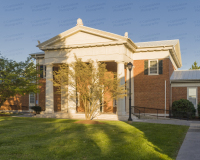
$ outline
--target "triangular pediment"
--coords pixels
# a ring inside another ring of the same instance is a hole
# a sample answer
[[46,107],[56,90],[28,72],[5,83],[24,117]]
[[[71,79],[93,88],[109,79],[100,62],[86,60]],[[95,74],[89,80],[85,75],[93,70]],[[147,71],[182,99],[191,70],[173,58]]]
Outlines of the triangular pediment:
[[46,48],[50,47],[54,47],[58,46],[62,47],[63,46],[84,45],[91,44],[97,44],[97,45],[101,43],[110,43],[118,41],[125,41],[128,39],[124,37],[119,35],[108,32],[103,31],[87,27],[83,26],[77,26],[75,27],[70,29],[38,45],[36,46],[43,50]]
[[78,45],[89,44],[98,43],[96,44],[100,43],[116,41],[116,39],[106,38],[108,37],[103,37],[100,35],[95,35],[87,32],[79,31],[75,33],[65,37],[60,40],[59,40],[56,42],[49,45],[47,46],[59,46],[68,45],[66,46],[73,45]]

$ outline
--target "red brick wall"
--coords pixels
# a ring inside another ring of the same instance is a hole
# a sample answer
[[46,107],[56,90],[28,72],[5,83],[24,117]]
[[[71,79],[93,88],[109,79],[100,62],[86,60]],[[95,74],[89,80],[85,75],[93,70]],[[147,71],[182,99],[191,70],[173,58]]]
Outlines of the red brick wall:
[[170,77],[173,72],[173,66],[169,58],[164,58],[166,59],[160,59],[158,60],[163,60],[163,74],[157,75],[144,75],[144,61],[146,60],[135,60],[134,63],[134,96],[135,106],[144,107],[154,108],[165,109],[165,79],[166,81],[166,105],[167,109],[169,109],[170,103]]
[[14,97],[12,97],[5,101],[3,105],[0,108],[0,110],[29,110],[29,95],[23,95],[25,96],[17,95]]
[[46,84],[46,79],[40,79],[39,83],[42,85],[38,88],[40,88],[39,99],[39,106],[41,107],[42,111],[45,111],[45,98]]
[[182,99],[187,99],[187,87],[172,87],[172,102]]
[[[187,99],[187,87],[172,87],[172,102],[173,102],[177,100],[183,99]],[[200,87],[197,87],[197,99],[199,104],[200,102]]]

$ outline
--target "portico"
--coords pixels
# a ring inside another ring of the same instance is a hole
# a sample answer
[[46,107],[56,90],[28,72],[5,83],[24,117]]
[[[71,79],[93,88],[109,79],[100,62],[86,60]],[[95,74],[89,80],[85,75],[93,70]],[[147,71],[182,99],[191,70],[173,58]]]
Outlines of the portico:
[[[53,84],[51,80],[53,77],[53,66],[57,64],[67,63],[68,64],[74,62],[74,53],[78,58],[82,58],[82,62],[87,62],[90,60],[103,62],[110,63],[117,63],[116,68],[117,74],[121,80],[121,84],[129,84],[128,81],[131,80],[133,86],[133,76],[130,80],[127,72],[126,65],[129,62],[133,62],[131,57],[137,46],[128,38],[128,33],[125,33],[125,37],[114,34],[83,26],[83,23],[81,19],[78,19],[75,27],[64,32],[44,42],[37,45],[43,52],[43,59],[38,59],[37,64],[46,66],[46,84],[45,109],[45,113],[54,113],[54,93]],[[76,105],[75,101],[70,99],[66,97],[65,93],[61,93],[61,111],[68,112],[75,114],[76,112]],[[116,101],[117,109],[117,116],[125,116],[128,111],[128,104],[125,97]],[[132,95],[132,106],[134,102],[134,96]],[[132,86],[132,93],[133,93],[133,88]],[[113,102],[113,107],[115,104]]]

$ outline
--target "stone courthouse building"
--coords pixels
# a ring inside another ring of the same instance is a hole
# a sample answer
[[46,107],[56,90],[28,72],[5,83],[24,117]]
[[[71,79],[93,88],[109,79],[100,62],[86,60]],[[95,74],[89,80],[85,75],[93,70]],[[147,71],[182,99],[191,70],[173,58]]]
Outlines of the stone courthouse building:
[[[77,103],[68,101],[64,93],[60,94],[55,93],[56,88],[53,85],[52,81],[49,80],[53,78],[53,71],[58,69],[58,65],[64,63],[70,63],[74,61],[74,53],[86,63],[89,59],[106,63],[108,72],[110,71],[117,72],[122,84],[126,84],[127,89],[130,81],[131,81],[131,105],[134,106],[154,108],[165,109],[169,110],[170,107],[173,101],[183,98],[192,101],[195,107],[200,100],[200,74],[199,70],[191,71],[178,71],[182,64],[179,40],[171,40],[147,42],[135,43],[129,38],[127,31],[123,36],[95,29],[84,26],[82,20],[78,18],[76,26],[44,42],[38,44],[37,47],[43,52],[31,54],[32,57],[36,59],[36,63],[40,65],[40,70],[42,70],[40,83],[42,83],[41,92],[37,95],[32,94],[24,96],[17,96],[5,102],[5,104],[0,108],[3,110],[29,110],[29,107],[37,104],[42,107],[43,113],[42,115],[53,115],[56,117],[63,117],[82,115],[82,110],[75,104]],[[122,117],[127,117],[129,102],[128,97],[115,101],[114,100],[107,105],[101,107],[101,112],[108,115],[108,117],[117,117],[118,119],[122,119]],[[133,66],[131,73],[131,77],[129,77],[127,66],[127,62],[132,62]]]

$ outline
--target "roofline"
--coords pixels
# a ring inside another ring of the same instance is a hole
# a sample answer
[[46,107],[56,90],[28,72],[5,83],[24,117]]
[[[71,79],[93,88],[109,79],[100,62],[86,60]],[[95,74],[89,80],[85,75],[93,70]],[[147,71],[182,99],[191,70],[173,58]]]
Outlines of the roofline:
[[[101,33],[103,37],[106,37],[112,39],[116,39],[125,40],[130,39],[123,36],[116,34],[110,32],[104,31],[97,29],[85,26],[76,26],[74,27],[69,29],[51,38],[50,39],[43,42],[37,45],[37,47],[42,48],[40,47],[45,47],[47,45],[54,43],[59,40],[63,38],[68,35],[73,34],[79,31],[85,32],[89,32],[89,30],[91,30],[90,32],[93,32],[95,34],[96,31],[97,33],[96,32],[97,36],[99,32],[100,35]],[[138,47],[133,43],[132,39],[131,41],[129,40],[134,47]]]
[[169,79],[172,81],[181,81],[184,80],[182,81],[195,80],[200,80],[200,79]]
[[170,80],[170,83],[192,83],[190,82],[196,83],[200,83],[200,79],[183,79],[179,80]]
[[137,43],[141,43],[154,42],[168,41],[170,41],[174,40],[175,41],[176,40],[177,42],[175,45],[179,42],[179,39],[172,39],[173,40],[166,40],[154,41],[140,42],[135,42],[135,43],[138,47],[139,48],[145,48],[158,47],[162,46],[166,47],[171,46],[175,46],[173,45],[157,45],[153,46],[141,47],[137,45]]
[[32,58],[37,59],[43,59],[45,55],[45,53],[43,52],[37,52],[39,53],[35,53],[29,54]]

